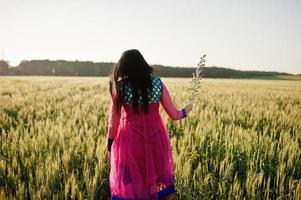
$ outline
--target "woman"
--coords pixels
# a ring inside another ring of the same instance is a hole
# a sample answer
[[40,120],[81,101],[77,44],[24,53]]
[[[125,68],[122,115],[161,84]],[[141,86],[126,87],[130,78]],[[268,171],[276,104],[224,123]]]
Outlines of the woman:
[[110,187],[112,199],[118,200],[131,199],[175,199],[174,176],[174,170],[172,156],[172,149],[167,130],[159,112],[159,106],[161,102],[164,109],[172,120],[178,120],[186,117],[192,108],[192,104],[188,104],[183,108],[178,110],[175,106],[165,85],[159,77],[152,75],[153,70],[148,64],[138,50],[132,49],[124,52],[114,68],[110,77],[110,83],[111,103],[109,113],[108,138],[108,148],[111,168],[110,171]]

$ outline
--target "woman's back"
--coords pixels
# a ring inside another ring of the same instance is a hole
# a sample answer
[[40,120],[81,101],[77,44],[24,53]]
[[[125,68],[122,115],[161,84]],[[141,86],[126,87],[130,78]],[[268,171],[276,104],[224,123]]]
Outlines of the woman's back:
[[148,112],[144,113],[142,109],[142,96],[140,95],[138,96],[139,110],[140,110],[139,114],[135,112],[134,108],[133,107],[133,90],[131,84],[128,82],[124,83],[124,85],[121,89],[122,98],[123,102],[121,110],[122,118],[125,120],[129,121],[133,121],[141,119],[141,120],[149,118],[149,119],[153,118],[158,120],[160,118],[159,111],[159,105],[161,98],[162,92],[162,83],[160,78],[156,76],[152,75],[151,74],[151,78],[152,84],[150,90],[148,93],[149,102],[148,107]]
[[[164,199],[168,197],[175,196],[174,179],[174,172],[172,154],[172,149],[169,136],[165,125],[159,113],[160,103],[171,119],[176,120],[186,117],[186,109],[178,110],[175,106],[166,87],[160,78],[151,74],[152,70],[140,53],[136,50],[129,50],[124,53],[116,65],[111,75],[110,84],[110,89],[112,97],[109,113],[108,138],[108,149],[110,153],[110,161],[111,165],[110,174],[110,187],[112,199]],[[117,80],[122,77],[122,81]]]
[[[174,193],[174,170],[172,160],[172,149],[167,131],[159,112],[159,108],[162,97],[162,92],[163,86],[160,78],[152,75],[152,89],[149,95],[150,99],[147,114],[142,111],[138,113],[135,112],[132,105],[133,101],[132,89],[129,83],[126,83],[122,91],[124,100],[124,104],[122,104],[118,132],[113,143],[111,156],[114,160],[115,165],[111,168],[110,179],[110,183],[117,187],[111,187],[112,196],[121,198],[144,199],[159,199],[160,195],[169,194]],[[139,103],[141,103],[141,97],[139,97]],[[139,104],[139,108],[142,108],[142,104]]]

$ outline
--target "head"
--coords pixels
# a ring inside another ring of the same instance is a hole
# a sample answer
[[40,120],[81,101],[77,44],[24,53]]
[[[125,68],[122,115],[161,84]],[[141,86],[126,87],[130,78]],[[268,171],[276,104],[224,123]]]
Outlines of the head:
[[153,71],[152,67],[149,66],[142,55],[139,51],[135,49],[131,49],[123,52],[119,60],[115,65],[110,76],[110,81],[109,83],[111,96],[113,97],[113,93],[116,93],[116,109],[118,113],[120,113],[120,109],[123,102],[121,91],[122,86],[123,87],[124,83],[128,82],[131,84],[133,91],[133,106],[135,111],[139,113],[138,105],[139,91],[141,92],[143,107],[144,112],[147,113],[148,109],[148,89],[150,89],[152,85],[150,76]]

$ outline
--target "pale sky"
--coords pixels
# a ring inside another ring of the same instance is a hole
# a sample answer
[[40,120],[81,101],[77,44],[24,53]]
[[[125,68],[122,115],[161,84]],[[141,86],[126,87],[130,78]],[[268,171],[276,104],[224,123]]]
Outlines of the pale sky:
[[37,0],[0,0],[0,60],[3,57],[13,65],[17,65],[21,60],[40,59],[51,59],[82,60],[116,62],[124,50],[135,48],[140,50],[149,64],[158,64],[187,67],[196,66],[201,54],[207,54],[207,66],[213,66],[228,67],[243,70],[268,70],[295,73],[301,73],[301,0],[295,0],[197,0],[61,0],[57,1]]

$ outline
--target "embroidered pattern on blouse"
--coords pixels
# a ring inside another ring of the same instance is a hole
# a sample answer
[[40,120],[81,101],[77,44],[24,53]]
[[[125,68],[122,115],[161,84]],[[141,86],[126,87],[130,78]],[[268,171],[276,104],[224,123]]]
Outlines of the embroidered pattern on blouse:
[[[161,97],[161,87],[162,87],[160,78],[156,76],[152,75],[151,74],[152,85],[152,89],[151,93],[148,94],[149,102],[149,103],[158,102],[160,101]],[[123,101],[123,103],[129,105],[133,104],[133,92],[130,83],[125,83],[123,87],[121,90]],[[142,97],[140,94],[138,97],[138,103],[141,104],[142,104]]]

